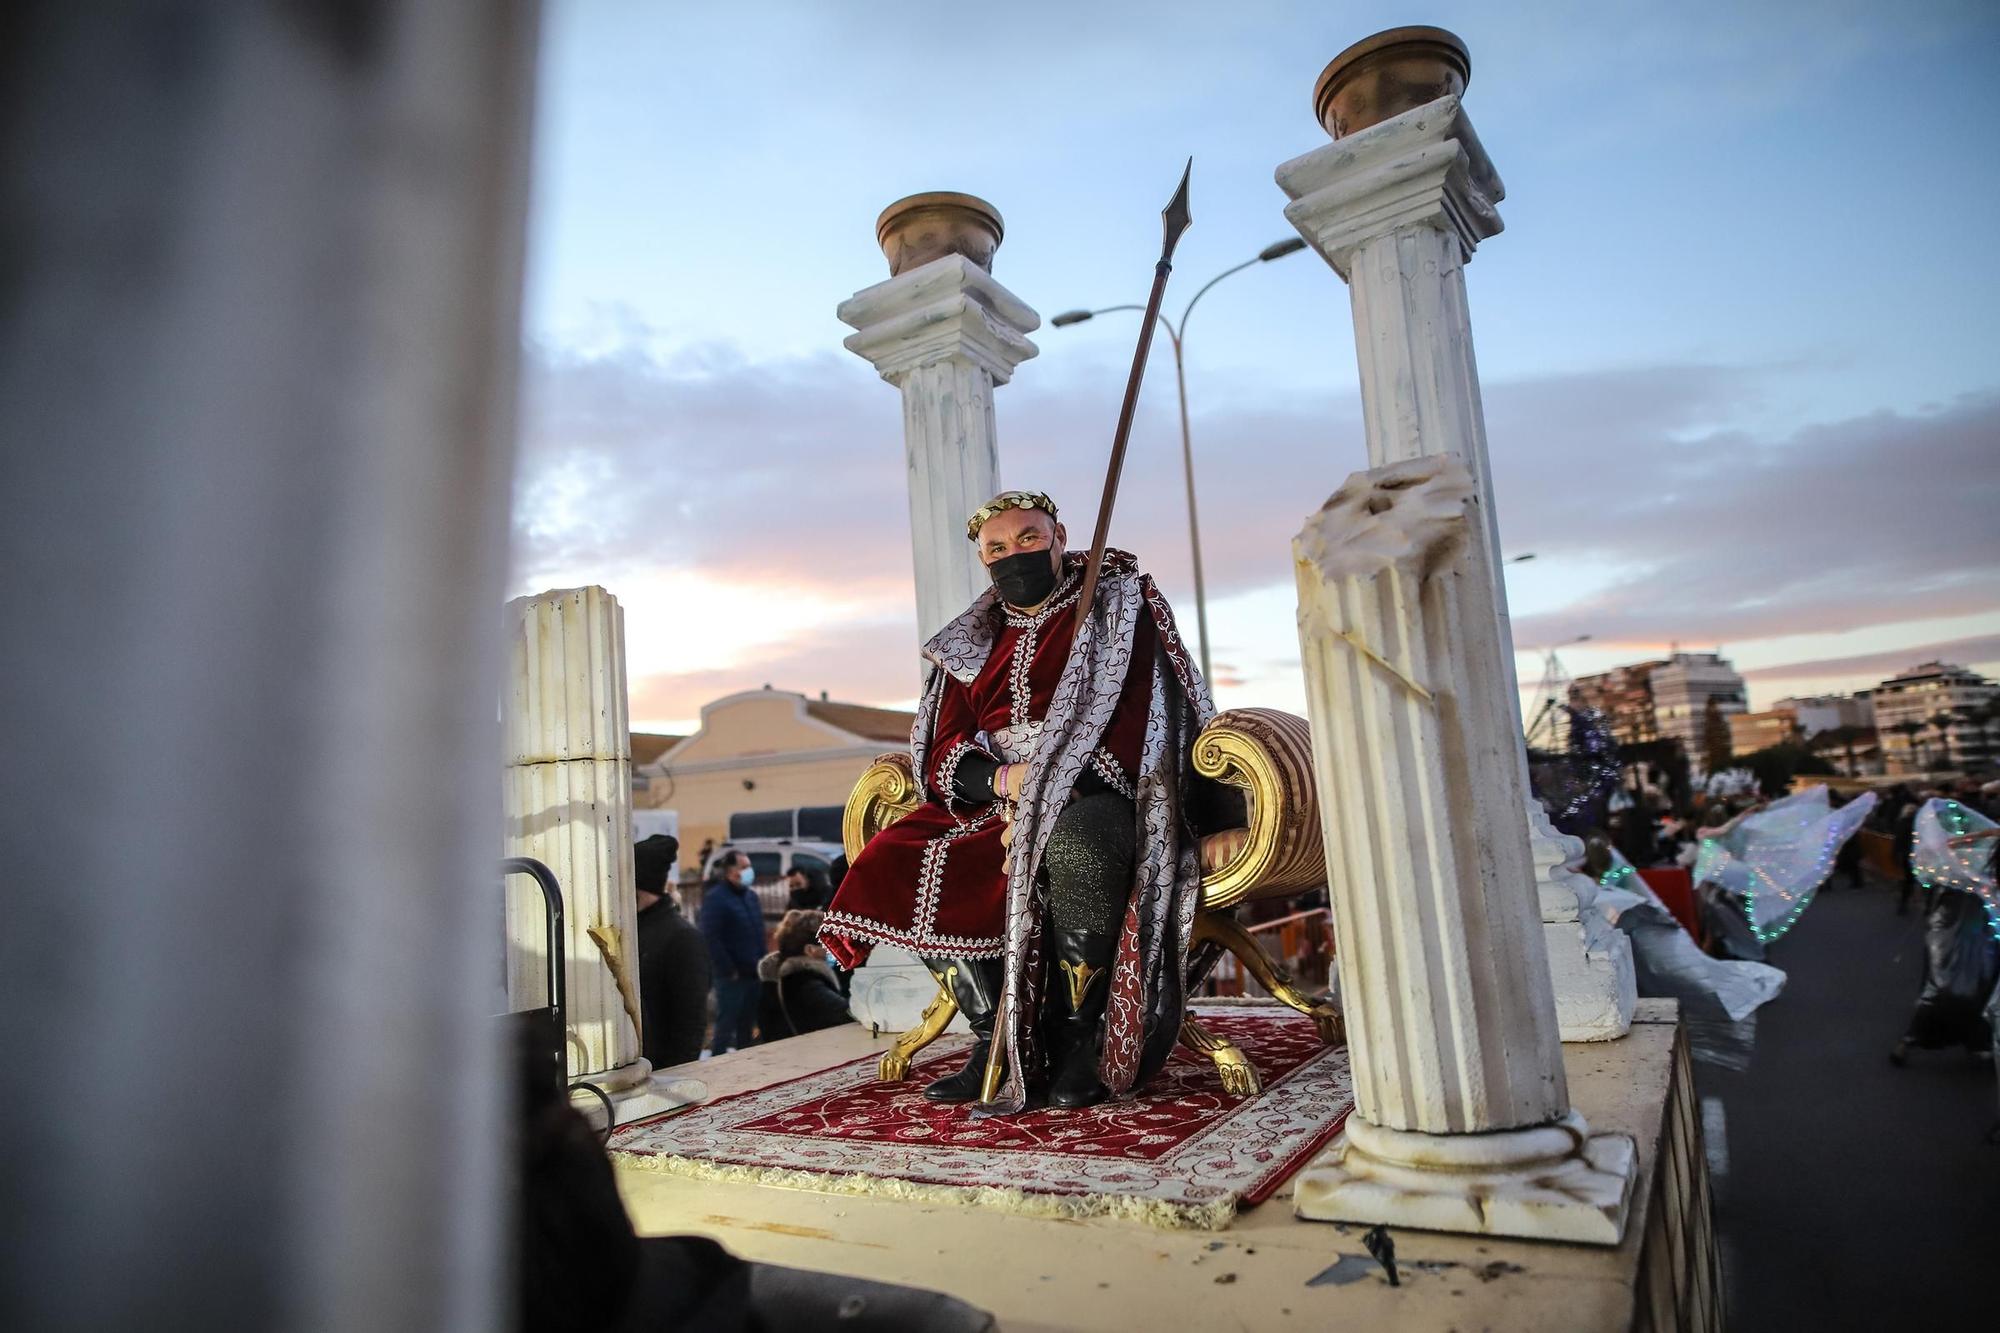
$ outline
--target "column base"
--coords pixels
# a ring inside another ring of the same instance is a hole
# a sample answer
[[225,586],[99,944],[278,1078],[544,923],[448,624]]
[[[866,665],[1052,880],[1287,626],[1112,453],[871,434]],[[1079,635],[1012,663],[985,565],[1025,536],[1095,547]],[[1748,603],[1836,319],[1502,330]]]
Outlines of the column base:
[[588,1081],[615,1101],[644,1091],[653,1071],[649,1061],[641,1056],[630,1062],[608,1070],[585,1073],[571,1072],[570,1082]]
[[[644,1057],[611,1070],[571,1076],[572,1084],[586,1082],[595,1086],[610,1099],[617,1123],[628,1124],[664,1113],[699,1099],[706,1092],[698,1081],[690,1079],[669,1079],[657,1077],[650,1063]],[[578,1091],[571,1094],[571,1103],[595,1127],[601,1129],[604,1122],[604,1104],[589,1093]]]
[[1525,1130],[1460,1134],[1434,1134],[1386,1129],[1351,1115],[1341,1134],[1294,1179],[1295,1212],[1300,1218],[1614,1246],[1623,1237],[1636,1169],[1633,1140],[1623,1135],[1590,1135],[1582,1118],[1573,1111],[1554,1124]]

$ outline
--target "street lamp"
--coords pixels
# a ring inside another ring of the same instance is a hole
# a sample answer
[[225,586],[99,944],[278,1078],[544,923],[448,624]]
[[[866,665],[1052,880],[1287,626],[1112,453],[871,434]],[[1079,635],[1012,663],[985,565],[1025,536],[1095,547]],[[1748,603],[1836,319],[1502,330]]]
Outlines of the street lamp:
[[[1195,485],[1185,379],[1183,337],[1189,316],[1200,299],[1221,280],[1259,263],[1266,263],[1305,249],[1304,240],[1294,237],[1270,244],[1252,258],[1223,271],[1198,289],[1182,312],[1178,327],[1163,314],[1155,316],[1169,336],[1175,358],[1194,583],[1200,658],[1204,677],[1212,682],[1205,598],[1205,585],[1199,535]],[[1052,317],[1052,327],[1066,327],[1087,321],[1098,315],[1122,311],[1144,311],[1144,305],[1124,304],[1092,310],[1072,310]]]

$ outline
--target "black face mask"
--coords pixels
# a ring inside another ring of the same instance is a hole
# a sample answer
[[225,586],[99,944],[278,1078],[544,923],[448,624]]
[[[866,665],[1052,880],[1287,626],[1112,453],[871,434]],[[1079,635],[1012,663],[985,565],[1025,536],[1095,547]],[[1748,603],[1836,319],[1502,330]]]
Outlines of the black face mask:
[[1005,602],[1015,607],[1033,607],[1046,600],[1055,589],[1057,577],[1053,555],[1049,550],[1019,552],[988,565],[990,577]]

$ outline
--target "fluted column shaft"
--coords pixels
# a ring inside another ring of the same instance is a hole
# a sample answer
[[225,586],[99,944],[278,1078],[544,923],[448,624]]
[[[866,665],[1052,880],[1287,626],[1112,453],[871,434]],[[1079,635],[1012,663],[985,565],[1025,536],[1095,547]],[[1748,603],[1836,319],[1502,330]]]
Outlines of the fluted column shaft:
[[1629,1027],[1635,991],[1628,943],[1583,917],[1594,886],[1561,868],[1568,849],[1529,794],[1516,670],[1481,397],[1463,270],[1479,243],[1503,229],[1496,207],[1506,191],[1457,98],[1449,95],[1288,162],[1276,174],[1291,201],[1285,215],[1349,285],[1369,461],[1374,467],[1417,458],[1448,455],[1462,460],[1477,490],[1476,535],[1502,642],[1508,648],[1495,667],[1536,856],[1536,880],[1557,890],[1544,896],[1548,955],[1553,959],[1565,1040],[1593,1040],[1621,1036]]
[[1352,476],[1296,543],[1301,635],[1321,810],[1328,815],[1329,871],[1358,1112],[1369,1122],[1396,1129],[1446,1134],[1547,1124],[1569,1110],[1521,806],[1519,766],[1509,744],[1504,700],[1493,684],[1506,650],[1483,578],[1485,561],[1474,481],[1458,459],[1430,456]]
[[[505,754],[505,855],[538,858],[554,872],[566,900],[566,938],[555,945],[566,970],[570,1075],[623,1088],[648,1072],[640,1057],[636,916],[631,819],[630,749],[622,610],[609,591],[593,586],[547,592],[509,602],[509,664],[503,715]],[[531,883],[517,877],[508,890],[508,987],[512,1006],[521,1010],[546,1003],[550,957],[541,896]]]

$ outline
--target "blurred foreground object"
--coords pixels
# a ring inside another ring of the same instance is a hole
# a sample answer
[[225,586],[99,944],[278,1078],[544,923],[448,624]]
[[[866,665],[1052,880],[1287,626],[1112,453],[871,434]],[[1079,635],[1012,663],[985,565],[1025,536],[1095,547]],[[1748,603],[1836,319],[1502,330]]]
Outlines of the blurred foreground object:
[[[253,1328],[407,1330],[494,1328],[501,1318],[503,1112],[494,1027],[500,962],[493,896],[498,648],[537,7],[519,0],[145,5],[31,0],[11,6],[0,59],[8,276],[0,320],[0,471],[13,511],[1,537],[10,574],[35,607],[0,649],[6,731],[17,759],[3,778],[12,905],[0,952],[15,1029],[50,1049],[9,1066],[0,1325],[10,1329]],[[95,1115],[55,1086],[91,1082]]]

